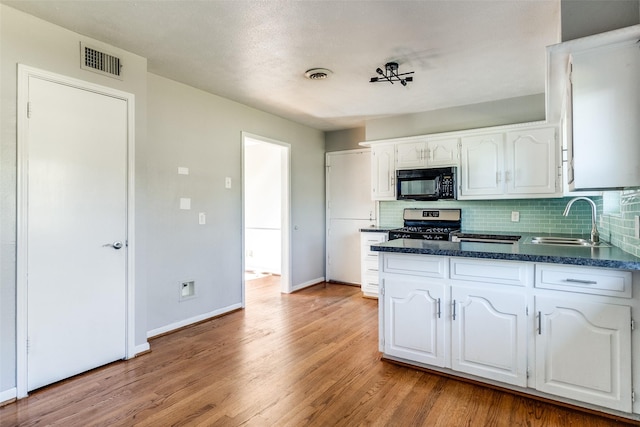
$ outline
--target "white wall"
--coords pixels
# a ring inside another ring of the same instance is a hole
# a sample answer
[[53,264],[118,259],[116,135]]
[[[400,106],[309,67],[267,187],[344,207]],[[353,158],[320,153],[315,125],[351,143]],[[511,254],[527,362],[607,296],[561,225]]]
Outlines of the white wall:
[[[17,62],[133,93],[136,99],[136,346],[145,343],[148,332],[181,324],[241,302],[241,214],[241,131],[247,132],[290,143],[292,160],[292,282],[294,287],[324,278],[324,136],[321,132],[148,73],[146,59],[87,38],[5,6],[0,4],[0,299],[0,401],[8,399],[15,385],[16,205],[16,76]],[[79,41],[87,41],[121,56],[124,64],[122,81],[79,69]],[[196,280],[198,297],[179,303],[177,280]],[[179,197],[192,198],[192,210],[186,211],[177,209]],[[207,212],[207,225],[198,225],[197,212]],[[190,167],[190,175],[177,175],[177,166]],[[233,186],[229,191],[223,187],[226,176],[233,178]]]
[[[291,144],[292,180],[292,283],[294,288],[298,285],[322,279],[324,275],[324,139],[323,133],[150,73],[148,79],[149,144],[155,148],[147,157],[151,208],[154,215],[146,219],[150,230],[149,239],[148,297],[149,327],[152,334],[169,329],[183,321],[227,310],[241,303],[242,279],[242,135],[242,131]],[[182,302],[178,302],[178,283],[183,280],[195,280],[198,297]],[[191,197],[191,211],[178,210],[180,197]],[[198,225],[197,212],[207,212],[207,225]],[[190,168],[190,175],[177,175],[178,166]],[[224,189],[225,177],[232,177],[232,189]]]
[[536,121],[545,119],[545,94],[532,95],[437,110],[420,113],[370,120],[366,122],[366,141],[374,140],[445,132]]
[[[15,387],[16,269],[15,259],[16,245],[16,116],[17,64],[21,63],[135,94],[136,114],[135,136],[136,140],[136,215],[138,244],[137,248],[136,291],[136,345],[145,345],[146,337],[145,256],[146,252],[145,241],[141,237],[145,232],[145,187],[146,119],[146,59],[103,44],[0,4],[0,133],[0,289],[0,383],[0,397],[5,396],[4,392]],[[80,41],[86,41],[99,48],[106,48],[123,59],[123,81],[80,69]]]

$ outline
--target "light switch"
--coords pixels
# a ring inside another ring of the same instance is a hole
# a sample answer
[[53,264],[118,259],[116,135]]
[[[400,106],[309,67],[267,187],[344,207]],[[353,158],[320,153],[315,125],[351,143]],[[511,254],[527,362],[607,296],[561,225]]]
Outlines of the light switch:
[[189,168],[185,167],[178,167],[178,174],[181,175],[189,175]]
[[231,177],[226,177],[225,180],[225,187],[226,189],[230,189],[232,186],[232,184]]
[[180,198],[180,209],[183,210],[190,210],[191,208],[191,199],[189,198]]
[[206,224],[206,214],[204,212],[200,212],[198,216],[198,220],[200,225],[202,225]]

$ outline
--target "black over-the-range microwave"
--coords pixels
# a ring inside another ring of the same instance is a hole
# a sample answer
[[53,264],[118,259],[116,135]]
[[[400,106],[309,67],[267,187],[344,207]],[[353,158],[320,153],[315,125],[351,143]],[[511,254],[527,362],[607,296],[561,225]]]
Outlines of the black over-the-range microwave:
[[429,201],[445,199],[457,199],[456,172],[456,167],[447,167],[445,168],[433,168],[421,169],[397,170],[396,175],[396,192],[398,200],[410,200]]

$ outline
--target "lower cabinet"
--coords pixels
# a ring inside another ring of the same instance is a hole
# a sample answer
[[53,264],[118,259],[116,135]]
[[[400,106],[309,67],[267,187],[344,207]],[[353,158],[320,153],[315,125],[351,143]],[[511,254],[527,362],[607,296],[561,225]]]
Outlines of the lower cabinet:
[[523,387],[527,386],[527,327],[526,300],[523,294],[454,285],[451,289],[452,299],[452,360],[451,369]]
[[565,299],[560,300],[544,297],[536,297],[537,328],[536,333],[536,388],[541,391],[630,413],[632,409],[631,358],[631,307],[604,303],[575,302]]
[[484,289],[480,287],[451,286],[442,279],[391,274],[384,277],[384,352],[390,355],[439,367],[444,367],[486,378],[524,387],[527,381],[526,302],[524,296],[515,293]]
[[385,320],[384,329],[384,352],[391,355],[444,368],[446,359],[446,346],[448,342],[445,338],[445,318],[442,311],[443,306],[446,302],[445,295],[445,284],[435,279],[398,276],[385,277],[384,303]]
[[626,271],[578,266],[561,266],[514,261],[485,260],[439,256],[384,253],[381,264],[380,348],[386,355],[474,376],[518,387],[518,390],[534,389],[550,397],[554,396],[627,413],[640,413],[640,407],[633,404],[633,378],[637,381],[640,362],[632,359],[632,313],[640,313],[640,303],[637,296],[632,296],[631,288],[640,284],[639,274]]
[[379,272],[379,257],[378,253],[371,250],[371,245],[377,244],[387,241],[388,233],[384,232],[369,232],[362,231],[360,234],[361,271],[361,288],[363,296],[371,298],[378,298]]

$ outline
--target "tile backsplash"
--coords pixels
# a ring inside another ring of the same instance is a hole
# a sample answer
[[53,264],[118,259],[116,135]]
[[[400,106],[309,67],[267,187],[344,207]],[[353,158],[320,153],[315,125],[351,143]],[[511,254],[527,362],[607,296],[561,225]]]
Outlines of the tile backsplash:
[[[403,223],[403,208],[458,208],[462,210],[462,227],[464,231],[474,232],[521,233],[559,233],[588,236],[591,230],[591,205],[581,200],[574,203],[568,216],[564,218],[562,214],[571,197],[552,199],[489,200],[473,201],[444,201],[430,202],[384,201],[380,202],[380,218],[379,225],[383,227],[401,227]],[[640,190],[605,193],[604,197],[600,196],[589,197],[596,203],[598,215],[597,224],[602,240],[607,241],[636,256],[640,256],[640,240],[635,238],[634,217],[640,214]],[[513,211],[519,212],[519,222],[511,222],[511,215]]]
[[[610,242],[627,252],[640,257],[640,239],[635,237],[635,217],[640,215],[640,190],[618,192],[617,205],[613,209],[605,208],[605,212],[599,224],[599,228],[602,239]],[[608,200],[607,194],[605,194],[605,200]]]
[[[478,201],[442,201],[430,202],[398,201],[380,202],[380,225],[386,227],[401,227],[403,223],[402,215],[404,208],[457,208],[462,209],[462,227],[464,231],[475,232],[497,232],[508,233],[527,232],[581,234],[589,234],[591,227],[591,206],[585,202],[575,202],[568,217],[561,216],[570,198],[558,199],[537,199]],[[519,222],[511,222],[511,214],[514,210],[519,212]],[[601,196],[592,198],[599,207],[598,212],[601,212],[602,200]]]

